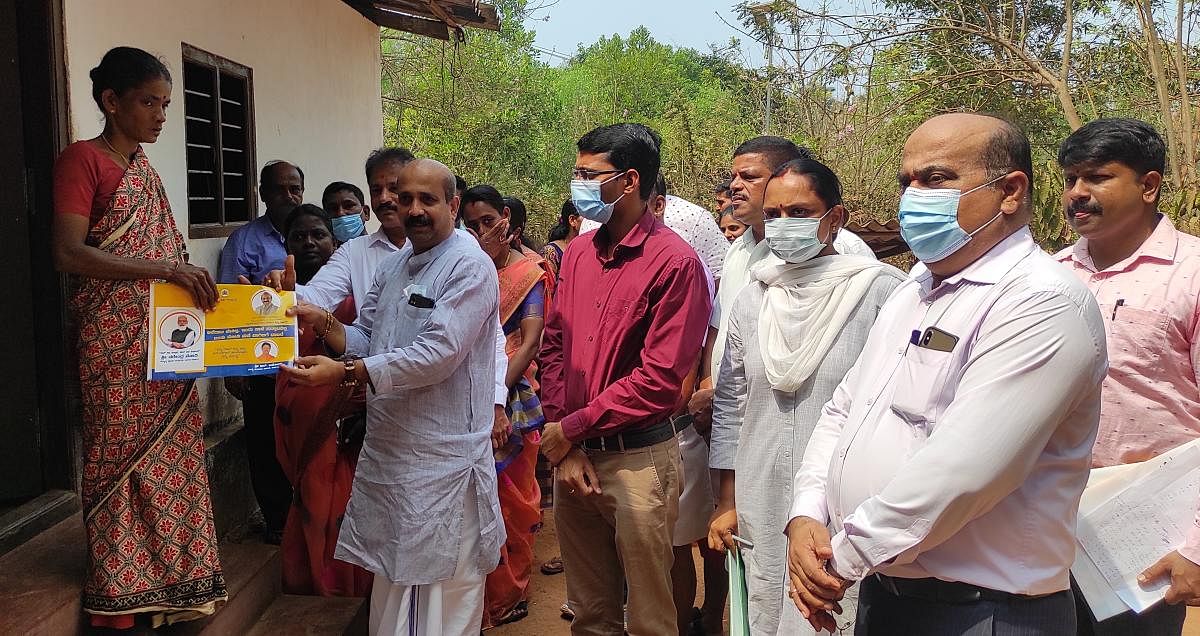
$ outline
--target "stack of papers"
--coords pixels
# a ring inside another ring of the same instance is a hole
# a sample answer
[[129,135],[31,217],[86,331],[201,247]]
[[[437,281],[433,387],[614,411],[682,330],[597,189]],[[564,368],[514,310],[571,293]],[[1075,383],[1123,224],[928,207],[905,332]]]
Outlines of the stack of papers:
[[1129,610],[1141,612],[1161,601],[1170,583],[1165,577],[1144,587],[1137,582],[1138,574],[1181,545],[1193,525],[1200,496],[1200,440],[1196,440],[1146,462],[1093,470],[1081,501],[1077,530],[1078,547],[1072,573],[1097,620],[1103,620]]

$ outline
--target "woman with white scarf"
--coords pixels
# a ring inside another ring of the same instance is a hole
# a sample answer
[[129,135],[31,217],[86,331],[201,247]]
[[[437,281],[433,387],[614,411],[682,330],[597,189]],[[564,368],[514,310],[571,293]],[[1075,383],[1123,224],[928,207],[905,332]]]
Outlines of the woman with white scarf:
[[[718,506],[711,519],[708,542],[715,550],[735,546],[734,534],[754,546],[741,548],[746,567],[751,634],[762,635],[815,633],[788,596],[786,526],[789,516],[793,479],[822,408],[858,356],[881,306],[905,277],[900,270],[866,257],[837,254],[832,243],[847,217],[837,175],[815,159],[798,159],[779,167],[765,189],[766,242],[773,253],[751,269],[753,281],[744,288],[733,307],[725,350],[714,398],[710,464],[721,473]],[[852,589],[842,603],[845,612],[838,617],[839,626],[853,626],[855,601]]]

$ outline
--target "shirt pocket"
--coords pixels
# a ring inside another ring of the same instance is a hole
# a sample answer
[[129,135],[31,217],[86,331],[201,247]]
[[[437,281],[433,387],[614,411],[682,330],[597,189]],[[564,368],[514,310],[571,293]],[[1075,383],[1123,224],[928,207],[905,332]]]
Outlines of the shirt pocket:
[[910,345],[906,351],[904,359],[898,367],[892,400],[891,409],[900,418],[927,436],[945,407],[942,395],[952,360],[952,353]]
[[1122,305],[1109,312],[1109,352],[1110,358],[1118,355],[1135,357],[1138,362],[1150,367],[1170,348],[1168,328],[1170,323],[1170,317],[1166,314],[1150,310]]
[[434,309],[431,307],[418,307],[410,303],[407,297],[405,297],[400,313],[401,319],[414,322],[423,325],[427,323]]
[[604,333],[612,333],[619,330],[626,331],[630,329],[634,323],[639,322],[646,312],[648,304],[645,297],[638,297],[634,298],[618,298],[610,299],[605,305],[602,312],[601,324]]

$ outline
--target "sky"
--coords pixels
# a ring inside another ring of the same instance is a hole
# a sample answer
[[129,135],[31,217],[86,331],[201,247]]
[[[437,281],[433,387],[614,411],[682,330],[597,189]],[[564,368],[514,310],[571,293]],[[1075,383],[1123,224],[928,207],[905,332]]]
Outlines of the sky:
[[[603,36],[626,35],[639,26],[646,26],[655,40],[677,47],[686,47],[707,53],[710,42],[723,45],[736,36],[742,39],[747,64],[756,66],[762,63],[763,55],[761,46],[742,37],[731,25],[739,25],[732,10],[737,0],[602,0],[598,2],[585,0],[529,0],[529,7],[551,5],[533,12],[526,21],[525,26],[536,33],[535,46],[569,56],[575,53],[579,44],[590,44]],[[542,59],[551,64],[562,63],[557,58],[543,53]]]

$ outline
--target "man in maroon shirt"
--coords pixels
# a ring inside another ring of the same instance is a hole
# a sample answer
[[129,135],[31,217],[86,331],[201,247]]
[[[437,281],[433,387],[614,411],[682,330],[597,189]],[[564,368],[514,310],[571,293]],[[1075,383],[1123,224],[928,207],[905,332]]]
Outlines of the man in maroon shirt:
[[601,127],[580,138],[571,195],[579,215],[604,223],[600,229],[571,243],[562,259],[559,285],[547,320],[542,351],[542,400],[548,423],[543,433],[542,451],[557,468],[555,516],[566,571],[568,596],[574,611],[573,634],[622,634],[622,582],[628,583],[628,633],[634,636],[678,634],[671,592],[672,530],[678,513],[681,461],[675,433],[691,420],[673,420],[683,381],[697,361],[711,309],[704,268],[694,250],[652,214],[647,205],[659,170],[661,141],[656,132],[635,123]]

